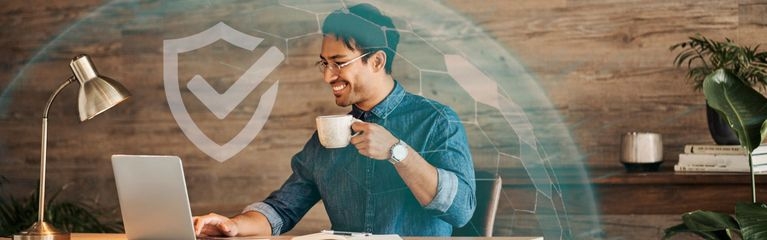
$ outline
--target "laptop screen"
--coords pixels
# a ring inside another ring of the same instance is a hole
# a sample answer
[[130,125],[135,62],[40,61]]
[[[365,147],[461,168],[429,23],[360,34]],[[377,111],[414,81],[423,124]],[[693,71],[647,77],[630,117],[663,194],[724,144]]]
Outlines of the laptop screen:
[[183,171],[181,159],[176,156],[134,155],[112,155],[112,163],[121,211],[126,233],[128,239],[195,239],[191,213]]

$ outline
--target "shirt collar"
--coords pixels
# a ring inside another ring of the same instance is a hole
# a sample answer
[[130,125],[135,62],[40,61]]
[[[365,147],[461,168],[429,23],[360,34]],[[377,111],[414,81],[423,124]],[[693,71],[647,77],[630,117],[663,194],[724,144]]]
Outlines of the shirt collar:
[[395,80],[394,82],[394,86],[390,93],[381,102],[376,105],[366,114],[366,112],[355,105],[353,105],[352,110],[350,114],[357,118],[361,119],[365,118],[371,113],[380,118],[384,119],[392,112],[393,112],[400,103],[404,97],[406,92],[402,86]]

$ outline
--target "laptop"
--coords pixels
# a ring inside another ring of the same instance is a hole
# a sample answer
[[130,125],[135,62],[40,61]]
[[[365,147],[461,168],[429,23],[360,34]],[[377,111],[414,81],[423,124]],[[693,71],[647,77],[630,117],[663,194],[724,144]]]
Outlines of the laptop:
[[181,159],[176,156],[134,155],[113,155],[111,160],[114,173],[120,206],[127,238],[131,240],[136,239],[195,239],[193,223]]

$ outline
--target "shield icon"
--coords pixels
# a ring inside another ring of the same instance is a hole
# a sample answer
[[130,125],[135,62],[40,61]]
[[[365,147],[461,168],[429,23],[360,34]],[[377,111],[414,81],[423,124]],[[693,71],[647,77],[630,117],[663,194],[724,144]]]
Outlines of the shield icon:
[[[199,33],[182,38],[163,40],[163,74],[166,97],[172,114],[182,131],[192,143],[209,156],[220,162],[224,162],[245,148],[256,136],[261,130],[268,119],[276,100],[279,80],[275,82],[260,98],[258,105],[252,116],[238,134],[224,144],[218,144],[207,136],[192,119],[182,99],[178,76],[178,55],[205,47],[219,40],[223,40],[238,47],[252,52],[264,39],[248,35],[230,27],[222,22]],[[218,93],[198,73],[185,86],[219,119],[223,119],[275,69],[285,58],[284,54],[272,45],[225,93]]]

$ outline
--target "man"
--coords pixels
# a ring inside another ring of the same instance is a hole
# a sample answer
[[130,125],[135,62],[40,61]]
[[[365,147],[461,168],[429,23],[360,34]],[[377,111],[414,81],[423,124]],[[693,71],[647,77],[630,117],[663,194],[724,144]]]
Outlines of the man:
[[365,122],[353,123],[352,129],[360,134],[352,138],[348,147],[330,150],[320,145],[316,132],[291,162],[293,172],[287,181],[264,201],[251,204],[239,215],[229,218],[213,213],[195,218],[195,230],[198,235],[219,236],[276,235],[289,231],[319,199],[323,201],[334,230],[417,236],[450,236],[453,227],[459,227],[469,222],[475,207],[475,191],[473,166],[464,129],[456,113],[448,107],[431,100],[407,92],[390,76],[399,36],[390,18],[383,15],[373,5],[361,4],[346,9],[335,11],[326,18],[323,25],[323,42],[318,66],[335,97],[336,104],[343,107],[352,106],[351,114]]

